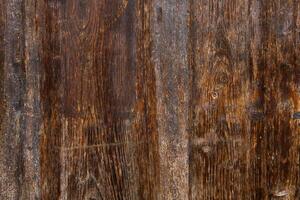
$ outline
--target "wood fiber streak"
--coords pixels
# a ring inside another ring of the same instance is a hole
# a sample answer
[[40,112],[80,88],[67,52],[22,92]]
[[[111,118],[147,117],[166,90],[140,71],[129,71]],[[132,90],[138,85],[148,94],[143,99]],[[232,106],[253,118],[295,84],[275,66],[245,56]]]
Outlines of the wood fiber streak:
[[253,0],[226,0],[218,1],[210,0],[200,1],[192,0],[190,7],[189,61],[191,69],[191,93],[189,121],[191,131],[190,144],[190,199],[299,199],[299,120],[296,116],[299,111],[299,46],[299,10],[300,2],[296,0],[283,1]]
[[150,1],[146,0],[133,1],[129,0],[99,1],[95,0],[79,1],[46,1],[45,15],[46,33],[44,37],[44,68],[42,94],[44,125],[41,148],[42,152],[42,189],[43,199],[157,199],[158,178],[157,169],[158,157],[154,68],[150,60]]

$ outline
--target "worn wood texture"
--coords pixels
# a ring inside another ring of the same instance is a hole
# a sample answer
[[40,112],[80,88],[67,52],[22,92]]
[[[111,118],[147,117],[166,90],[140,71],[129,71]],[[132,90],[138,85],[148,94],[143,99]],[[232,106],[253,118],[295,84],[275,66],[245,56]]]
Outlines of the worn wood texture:
[[230,0],[218,1],[208,0],[200,1],[192,0],[190,7],[190,43],[189,47],[191,72],[191,83],[190,126],[191,130],[190,175],[190,199],[271,199],[275,198],[292,199],[299,199],[299,116],[299,48],[300,4],[298,0],[286,1],[274,1]]
[[157,103],[157,117],[158,123],[160,167],[160,199],[188,199],[189,182],[188,181],[188,124],[188,102],[189,92],[188,88],[189,79],[187,54],[188,18],[188,0],[179,1],[159,0],[155,0],[153,4],[154,9],[152,34],[153,36],[153,51],[152,58],[155,64],[155,68]]
[[157,199],[210,200],[214,199],[231,200],[300,199],[300,138],[299,134],[300,110],[300,0],[83,0],[0,0],[0,200],[31,199],[62,200],[121,199]]
[[1,175],[0,182],[1,199],[36,199],[40,197],[40,186],[39,182],[40,176],[39,169],[40,164],[39,159],[40,155],[39,148],[40,122],[40,70],[39,55],[40,48],[39,29],[37,21],[38,16],[39,4],[37,1],[25,0],[12,0],[10,1],[1,1],[1,81],[1,144],[0,151],[1,155],[0,166],[0,171]]
[[44,68],[42,88],[42,95],[44,123],[44,129],[41,146],[42,156],[42,182],[43,188],[42,199],[156,199],[158,192],[157,178],[158,148],[157,141],[154,67],[150,60],[150,3],[146,1],[134,1],[122,0],[120,1],[48,1],[45,6],[46,14],[45,20],[46,30],[43,41],[44,59]]

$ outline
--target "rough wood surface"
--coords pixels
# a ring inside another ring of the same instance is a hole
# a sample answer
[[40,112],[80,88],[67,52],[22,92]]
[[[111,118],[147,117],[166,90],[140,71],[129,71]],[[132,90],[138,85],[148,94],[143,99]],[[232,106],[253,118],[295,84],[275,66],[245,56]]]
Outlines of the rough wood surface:
[[154,12],[152,20],[153,51],[152,58],[155,64],[155,68],[157,103],[157,116],[158,124],[160,168],[160,199],[188,199],[189,182],[188,181],[188,121],[189,73],[187,56],[188,16],[188,0],[179,1],[159,0],[155,0],[153,4]]
[[9,1],[1,1],[1,49],[1,80],[1,134],[0,138],[1,142],[0,151],[1,155],[0,166],[0,199],[35,199],[40,197],[40,186],[39,181],[40,177],[39,168],[40,164],[39,159],[40,155],[39,148],[40,122],[40,73],[39,44],[40,44],[38,23],[36,21],[38,14],[37,12],[39,3],[37,1],[25,0],[13,0]]
[[215,199],[230,200],[300,199],[300,138],[299,134],[300,112],[300,0],[295,0],[0,0],[0,200],[55,199],[70,200],[115,199],[178,200],[211,200]]
[[44,199],[155,199],[157,194],[157,151],[156,111],[154,79],[154,68],[150,61],[150,30],[149,1],[136,1],[122,0],[120,1],[49,1],[46,5],[46,33],[44,39],[44,67],[42,94],[44,121],[44,131],[41,145],[42,151],[42,178],[43,190],[42,195]]
[[191,135],[190,170],[190,199],[271,199],[275,198],[294,199],[299,199],[299,123],[298,119],[299,107],[299,72],[300,68],[299,49],[300,4],[299,0],[287,1],[273,1],[231,0],[217,1],[209,0],[199,1],[193,0],[190,7],[190,64],[192,72],[190,116]]

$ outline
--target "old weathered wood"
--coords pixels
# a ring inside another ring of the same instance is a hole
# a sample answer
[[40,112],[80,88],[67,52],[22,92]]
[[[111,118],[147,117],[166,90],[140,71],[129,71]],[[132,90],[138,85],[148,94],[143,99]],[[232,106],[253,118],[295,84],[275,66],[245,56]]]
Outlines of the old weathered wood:
[[122,1],[48,1],[46,5],[46,33],[44,37],[44,67],[42,95],[44,122],[44,131],[41,145],[42,151],[42,198],[48,199],[156,199],[158,189],[158,149],[157,142],[154,67],[150,59],[150,2],[144,1],[120,0]]
[[154,61],[156,71],[155,75],[156,79],[157,101],[157,117],[158,123],[160,167],[160,199],[188,199],[189,182],[188,179],[188,121],[189,73],[187,57],[188,18],[188,1],[184,0],[179,1],[159,0],[154,0],[153,7],[154,12],[152,20],[153,26],[152,30],[153,46],[153,53],[152,57]]
[[2,79],[1,102],[1,149],[0,147],[1,154],[0,167],[1,199],[35,199],[40,197],[40,187],[39,180],[40,176],[39,169],[40,164],[39,159],[40,155],[39,148],[40,122],[40,71],[39,54],[40,48],[39,29],[37,21],[38,16],[39,4],[37,1],[27,0],[13,0],[11,1],[1,1],[1,49],[1,75]]
[[237,200],[285,199],[300,200],[299,136],[300,104],[300,0],[70,0],[0,0],[0,199],[43,199],[47,200],[62,199],[80,200],[95,199],[159,199],[208,200],[212,199]]
[[192,0],[190,8],[190,37],[189,54],[191,70],[191,87],[190,124],[191,128],[190,179],[190,199],[271,199],[281,197],[285,199],[298,199],[299,181],[299,121],[292,118],[293,114],[299,111],[299,28],[300,24],[299,11],[300,2],[296,0],[290,1],[254,1],[248,0],[200,1]]

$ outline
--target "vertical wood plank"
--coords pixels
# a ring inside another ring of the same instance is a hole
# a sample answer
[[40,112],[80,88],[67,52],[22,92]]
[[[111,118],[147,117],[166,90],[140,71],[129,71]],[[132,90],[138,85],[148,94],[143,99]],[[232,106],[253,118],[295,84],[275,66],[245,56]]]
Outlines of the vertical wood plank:
[[300,1],[254,1],[251,5],[251,22],[250,27],[253,32],[251,48],[251,69],[251,109],[252,113],[251,124],[251,136],[250,141],[253,148],[250,155],[251,163],[249,172],[251,175],[251,198],[258,199],[270,199],[282,197],[286,199],[299,199],[299,122],[294,116],[299,110],[299,72],[300,68],[299,63],[299,34],[296,33],[299,28],[299,11]]
[[40,146],[41,124],[41,109],[40,93],[41,71],[41,34],[43,34],[43,24],[41,24],[43,8],[43,1],[31,0],[24,0],[24,14],[23,18],[24,22],[24,49],[25,80],[24,109],[25,124],[24,149],[24,184],[22,193],[24,193],[23,199],[40,199]]
[[153,14],[152,19],[153,27],[152,31],[153,39],[153,58],[155,65],[155,69],[157,96],[157,117],[159,138],[160,174],[160,199],[188,199],[188,133],[187,129],[188,109],[188,95],[189,97],[188,82],[189,72],[187,58],[187,44],[188,28],[187,24],[188,20],[188,1],[181,1],[155,0],[153,3]]
[[192,131],[190,161],[190,199],[272,199],[276,198],[295,199],[299,198],[299,131],[297,115],[299,108],[299,36],[297,32],[299,24],[299,1],[250,1],[228,0],[217,1],[209,0],[205,1],[192,1],[191,5],[190,36],[190,44],[189,49],[192,74],[191,79],[190,124]]
[[80,1],[47,1],[47,7],[45,44],[44,48],[45,60],[45,78],[43,82],[43,98],[45,130],[43,134],[43,158],[42,181],[45,185],[42,190],[46,199],[157,199],[158,182],[157,165],[158,154],[157,145],[156,116],[154,69],[150,59],[150,1],[117,0],[113,1]]
[[61,118],[62,118],[61,111],[63,108],[61,102],[61,95],[62,91],[61,86],[63,79],[61,72],[62,68],[61,41],[61,7],[62,1],[54,0],[45,0],[43,8],[44,16],[42,20],[44,24],[44,33],[42,36],[42,57],[41,55],[42,62],[41,66],[42,70],[41,79],[41,95],[42,123],[43,129],[42,129],[40,149],[41,159],[41,197],[46,200],[59,199],[61,195],[60,186],[61,165],[60,160],[60,152],[56,147],[61,146],[62,125]]
[[190,64],[192,72],[191,79],[190,124],[191,129],[190,176],[190,199],[247,199],[249,194],[246,187],[243,187],[248,184],[247,170],[249,161],[248,152],[250,148],[249,139],[250,136],[248,118],[246,109],[249,103],[249,84],[248,59],[250,40],[249,41],[250,34],[248,29],[249,12],[248,14],[249,1],[227,0],[218,1],[210,0],[204,1],[192,1],[191,5],[190,26],[190,43],[189,47],[190,55]]
[[3,198],[10,199],[19,199],[22,195],[22,183],[24,179],[24,160],[23,156],[24,150],[24,130],[25,126],[23,104],[24,106],[24,96],[25,90],[24,85],[25,81],[24,60],[24,42],[23,9],[24,9],[22,0],[16,0],[14,1],[5,2],[5,22],[4,43],[5,41],[4,52],[5,55],[4,60],[4,91],[5,113],[2,126],[2,134],[3,144],[2,149],[4,155],[1,161],[2,187],[4,191],[2,193]]
[[2,3],[2,16],[4,16],[4,54],[3,77],[3,103],[5,107],[5,113],[2,120],[1,137],[1,164],[1,198],[6,199],[34,199],[39,198],[39,136],[40,132],[39,77],[39,41],[38,25],[36,22],[37,15],[36,10],[37,3],[33,0],[15,0],[13,1],[5,1]]

